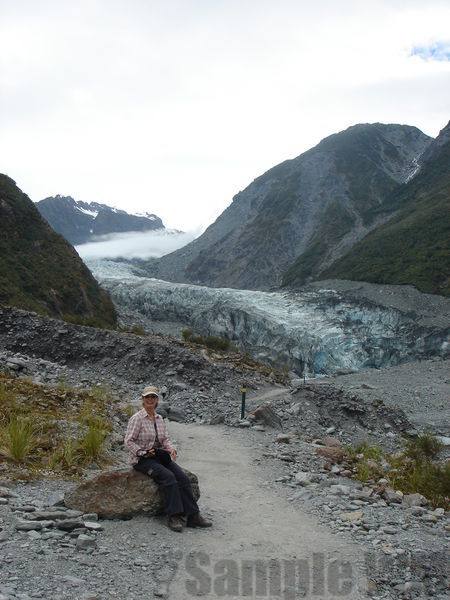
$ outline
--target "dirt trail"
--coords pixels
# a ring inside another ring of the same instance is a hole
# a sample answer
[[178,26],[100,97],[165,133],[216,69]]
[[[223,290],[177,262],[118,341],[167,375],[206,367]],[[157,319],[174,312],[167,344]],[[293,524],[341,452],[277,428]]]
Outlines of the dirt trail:
[[[180,540],[183,555],[175,578],[170,587],[170,598],[176,599],[197,597],[208,598],[283,598],[287,600],[301,597],[310,598],[364,598],[360,548],[344,543],[316,522],[313,517],[294,507],[276,491],[272,481],[265,481],[265,472],[252,463],[253,449],[238,432],[225,427],[171,423],[170,432],[179,449],[180,464],[199,475],[201,494],[200,507],[214,522],[214,528],[205,530],[184,530]],[[245,560],[261,562],[261,570],[252,584]],[[301,582],[292,578],[292,568],[300,569]],[[274,577],[265,579],[272,563]],[[278,571],[279,581],[274,576]],[[306,593],[302,593],[302,584]]]

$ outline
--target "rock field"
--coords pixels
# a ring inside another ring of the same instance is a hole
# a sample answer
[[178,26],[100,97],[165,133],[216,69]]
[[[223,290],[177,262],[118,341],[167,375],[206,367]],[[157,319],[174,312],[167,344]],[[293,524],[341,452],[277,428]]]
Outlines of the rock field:
[[[56,599],[152,598],[211,597],[244,597],[239,594],[179,592],[186,555],[203,547],[224,557],[241,534],[233,515],[225,508],[226,481],[208,490],[215,473],[207,461],[197,463],[188,455],[194,440],[200,440],[196,456],[208,457],[217,464],[229,454],[244,455],[248,468],[245,481],[229,479],[230,488],[244,491],[251,480],[250,507],[240,506],[248,530],[242,544],[255,556],[264,557],[258,512],[251,509],[251,500],[264,496],[267,507],[278,507],[280,522],[295,510],[300,523],[318,528],[332,552],[341,547],[354,558],[359,581],[347,592],[333,596],[329,590],[318,596],[308,589],[302,597],[447,598],[449,519],[443,509],[432,509],[423,497],[398,493],[385,482],[364,485],[350,478],[349,467],[337,458],[344,446],[366,440],[394,452],[401,446],[401,435],[418,433],[430,426],[444,441],[448,440],[448,361],[440,359],[418,363],[409,363],[384,370],[369,370],[325,380],[293,380],[279,385],[272,377],[233,361],[227,362],[202,350],[163,336],[144,337],[75,326],[0,306],[0,369],[54,387],[63,379],[68,384],[81,387],[99,383],[107,384],[117,399],[112,409],[131,403],[139,408],[139,393],[144,383],[156,383],[166,395],[159,408],[169,419],[169,427],[184,456],[193,462],[187,466],[199,475],[202,511],[215,522],[212,531],[185,531],[181,536],[168,530],[163,516],[150,519],[142,514],[130,520],[99,521],[96,514],[84,514],[64,508],[63,493],[77,484],[69,480],[16,481],[9,477],[7,463],[0,463],[0,600],[39,598]],[[273,532],[269,546],[281,556],[290,541]],[[240,420],[242,383],[247,385],[247,419]],[[120,444],[115,451],[116,465],[125,466],[127,458]],[[117,417],[115,436],[122,435],[127,421]],[[300,597],[286,587],[279,598]],[[235,478],[239,475],[232,469],[226,477]],[[301,531],[295,531],[301,548]],[[85,475],[96,474],[95,465]]]

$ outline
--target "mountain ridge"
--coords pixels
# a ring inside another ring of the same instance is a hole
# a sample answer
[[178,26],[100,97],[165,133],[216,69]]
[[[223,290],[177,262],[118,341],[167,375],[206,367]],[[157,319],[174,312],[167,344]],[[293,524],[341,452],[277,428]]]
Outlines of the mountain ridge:
[[134,215],[120,209],[113,208],[107,205],[94,202],[89,203],[75,200],[70,196],[55,195],[34,203],[42,216],[46,219],[56,232],[64,236],[71,244],[75,245],[95,241],[96,237],[108,234],[135,231],[146,231],[160,229],[164,229],[164,225],[161,219],[156,215],[149,213]]
[[421,157],[421,168],[413,178],[395,190],[390,199],[399,209],[391,219],[369,234],[362,240],[346,255],[332,265],[322,274],[326,277],[332,277],[346,279],[359,279],[375,283],[411,284],[421,291],[450,296],[450,122],[441,131],[437,138],[432,142]]
[[302,279],[307,281],[315,278],[339,257],[345,255],[354,244],[371,230],[391,216],[392,209],[386,201],[392,191],[409,178],[414,171],[418,160],[432,140],[414,126],[375,124],[357,124],[342,132],[327,137],[316,146],[297,157],[280,163],[257,178],[246,188],[235,196],[232,203],[200,237],[181,249],[147,265],[147,274],[167,280],[213,286],[252,289],[268,289],[280,287],[286,273],[298,259],[302,256]]

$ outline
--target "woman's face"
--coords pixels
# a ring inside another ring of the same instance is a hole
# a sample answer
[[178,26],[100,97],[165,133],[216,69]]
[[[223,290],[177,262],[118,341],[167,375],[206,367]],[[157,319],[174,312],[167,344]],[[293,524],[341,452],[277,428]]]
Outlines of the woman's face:
[[143,407],[148,411],[153,412],[155,409],[158,403],[158,397],[156,394],[152,393],[142,397],[142,399]]

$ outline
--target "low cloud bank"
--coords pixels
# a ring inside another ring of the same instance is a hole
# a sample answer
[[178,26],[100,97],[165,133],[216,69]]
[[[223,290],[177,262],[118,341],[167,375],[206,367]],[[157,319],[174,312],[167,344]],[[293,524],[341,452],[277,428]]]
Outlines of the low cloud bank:
[[186,245],[199,235],[201,231],[183,232],[179,232],[171,230],[155,230],[157,231],[117,233],[99,237],[98,241],[76,246],[75,248],[82,259],[111,258],[157,258],[174,251]]

